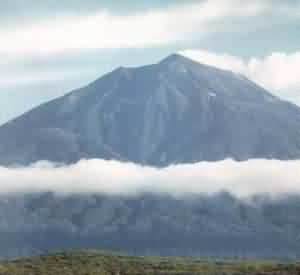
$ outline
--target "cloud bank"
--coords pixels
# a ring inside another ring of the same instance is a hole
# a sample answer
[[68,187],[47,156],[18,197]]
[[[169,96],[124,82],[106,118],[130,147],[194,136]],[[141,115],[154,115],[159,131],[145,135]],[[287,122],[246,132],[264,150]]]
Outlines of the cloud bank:
[[40,162],[27,167],[20,167],[0,168],[0,180],[1,184],[0,195],[23,192],[44,192],[49,191],[64,194],[77,194],[98,193],[112,195],[137,195],[141,193],[148,192],[155,194],[166,194],[176,196],[203,194],[213,194],[225,191],[240,198],[249,197],[254,195],[265,194],[273,196],[278,196],[291,193],[300,194],[300,161],[261,160],[261,159],[238,162],[231,160],[227,160],[216,162],[201,162],[193,164],[182,164],[160,169],[151,167],[146,167],[130,163],[126,163],[96,159],[82,160],[75,164],[68,166],[63,166],[46,162]]
[[253,57],[246,60],[246,59],[228,54],[219,54],[205,50],[197,49],[188,50],[181,51],[182,54],[199,62],[240,73],[246,76],[281,97],[292,101],[300,105],[300,51],[288,54],[281,52],[274,52],[269,55],[262,58]]
[[[46,16],[31,22],[4,25],[0,27],[1,47],[0,52],[26,54],[30,53],[36,55],[84,49],[104,49],[135,48],[159,46],[174,44],[181,42],[193,41],[203,35],[212,33],[216,31],[234,32],[238,30],[244,32],[245,28],[236,23],[236,19],[242,22],[247,18],[260,17],[265,18],[274,16],[286,19],[287,17],[295,20],[299,19],[298,4],[277,2],[270,0],[254,0],[250,1],[236,0],[203,0],[199,1],[184,1],[180,4],[167,5],[161,4],[161,7],[122,14],[107,8],[105,4],[101,5],[97,1],[91,5],[85,3],[83,7],[79,7],[83,4],[76,3],[72,5],[64,3],[73,11],[67,12],[62,4],[48,6],[51,16]],[[23,13],[30,4],[25,6],[21,3],[16,3],[3,8],[2,17],[5,12],[13,16],[13,11],[20,8]],[[47,5],[43,5],[39,9],[40,13]],[[269,24],[264,19],[264,25]]]
[[1,52],[17,53],[46,54],[72,50],[91,49],[133,48],[157,46],[164,45],[181,41],[193,40],[196,32],[199,37],[199,33],[205,33],[211,30],[207,25],[226,18],[241,18],[245,16],[256,16],[265,11],[267,5],[256,0],[246,3],[240,0],[210,0],[198,2],[191,4],[184,4],[164,9],[151,11],[129,15],[116,15],[104,10],[96,10],[95,13],[87,15],[65,15],[53,18],[30,25],[18,26],[11,28],[0,29],[1,47]]

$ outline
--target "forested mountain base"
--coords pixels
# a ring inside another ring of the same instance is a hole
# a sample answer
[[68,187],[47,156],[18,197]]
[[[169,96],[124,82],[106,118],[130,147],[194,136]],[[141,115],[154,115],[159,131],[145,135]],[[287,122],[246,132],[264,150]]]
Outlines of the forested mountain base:
[[290,196],[276,200],[262,196],[249,201],[238,199],[227,193],[223,193],[209,196],[202,195],[183,198],[177,198],[166,195],[155,195],[147,194],[136,196],[78,195],[61,196],[51,193],[0,196],[0,257],[24,257],[72,249],[97,249],[120,250],[133,255],[188,256],[198,257],[229,258],[237,257],[250,259],[283,258],[294,260],[300,257],[300,245],[299,240],[300,224],[299,220],[300,202],[300,196]]

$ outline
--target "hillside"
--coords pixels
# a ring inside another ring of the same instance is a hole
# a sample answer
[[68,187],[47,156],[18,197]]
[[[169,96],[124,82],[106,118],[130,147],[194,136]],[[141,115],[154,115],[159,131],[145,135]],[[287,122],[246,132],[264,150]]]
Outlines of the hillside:
[[136,196],[83,195],[69,195],[65,196],[49,193],[38,194],[10,195],[0,197],[0,214],[1,218],[0,229],[0,257],[16,257],[40,254],[51,251],[79,248],[121,250],[136,255],[190,256],[209,257],[280,258],[296,259],[300,254],[299,232],[300,228],[299,216],[300,202],[299,196],[291,196],[277,200],[263,196],[255,198],[249,202],[238,199],[226,193],[208,196],[202,195],[180,198],[164,195],[143,194]]

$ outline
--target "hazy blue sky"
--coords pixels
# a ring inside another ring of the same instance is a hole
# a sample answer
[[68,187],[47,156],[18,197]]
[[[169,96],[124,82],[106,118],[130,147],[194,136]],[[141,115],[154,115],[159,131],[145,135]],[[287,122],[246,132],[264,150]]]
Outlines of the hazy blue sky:
[[233,70],[244,74],[283,98],[300,103],[300,0],[254,0],[250,1],[240,0],[141,0],[137,1],[85,0],[66,0],[62,1],[44,0],[1,0],[0,14],[0,124],[42,102],[58,96],[87,83],[118,66],[131,66],[155,62],[173,52],[179,52],[202,62]]

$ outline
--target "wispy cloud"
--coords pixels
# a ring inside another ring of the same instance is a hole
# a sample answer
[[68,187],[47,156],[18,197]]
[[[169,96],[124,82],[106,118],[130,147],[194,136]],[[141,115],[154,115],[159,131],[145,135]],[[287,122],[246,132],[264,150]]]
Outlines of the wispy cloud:
[[281,52],[274,52],[267,56],[260,58],[254,57],[246,59],[228,54],[221,54],[199,49],[193,49],[191,50],[185,50],[181,52],[184,55],[197,61],[210,65],[229,70],[246,75],[248,77],[266,88],[272,91],[282,98],[288,99],[296,103],[300,104],[300,52],[296,52],[288,54]]
[[122,16],[110,14],[106,11],[96,11],[93,15],[79,16],[70,16],[56,17],[50,20],[39,22],[29,26],[19,26],[12,29],[0,29],[1,45],[1,51],[5,52],[50,53],[68,50],[99,48],[131,48],[162,45],[179,41],[193,40],[195,32],[198,36],[209,30],[207,24],[229,17],[235,17],[254,16],[263,12],[267,6],[259,1],[246,2],[238,0],[210,0],[192,4],[182,5],[170,8],[140,13],[133,15],[126,15]]
[[96,193],[126,195],[135,195],[145,192],[150,192],[156,194],[167,194],[177,196],[182,196],[194,194],[211,194],[226,191],[240,198],[247,197],[258,194],[268,194],[274,197],[289,193],[300,194],[300,178],[299,161],[257,160],[253,160],[242,162],[237,162],[230,160],[215,162],[203,162],[191,164],[176,165],[161,169],[140,166],[130,163],[95,159],[93,160],[82,160],[76,164],[68,166],[58,166],[52,163],[40,162],[29,167],[9,168],[0,167],[0,194],[19,192],[36,192],[51,191],[61,193]]

